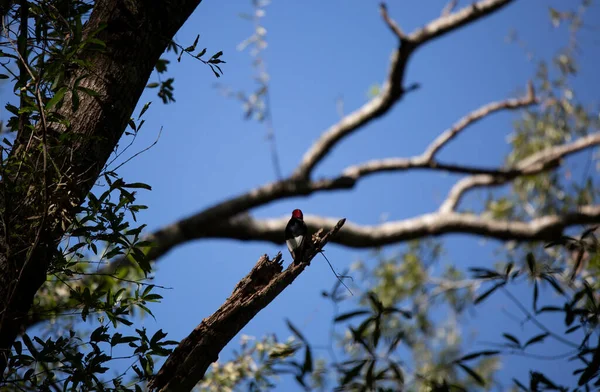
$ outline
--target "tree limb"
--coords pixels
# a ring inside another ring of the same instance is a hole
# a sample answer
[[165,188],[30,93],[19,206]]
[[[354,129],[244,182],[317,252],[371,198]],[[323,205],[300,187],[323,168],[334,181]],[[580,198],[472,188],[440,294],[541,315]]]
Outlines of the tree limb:
[[[577,212],[572,212],[561,215],[548,215],[528,221],[500,220],[468,213],[446,212],[437,212],[425,214],[417,217],[375,225],[358,225],[347,221],[343,232],[342,230],[331,242],[353,248],[367,248],[388,245],[425,237],[454,233],[469,234],[501,240],[534,241],[550,241],[558,239],[566,228],[577,225],[596,223],[600,221],[600,205],[580,206]],[[212,230],[201,238],[223,238],[247,241],[266,241],[281,245],[284,241],[281,235],[287,222],[287,218],[265,219],[257,220],[247,215],[231,219],[223,224],[215,226]],[[320,226],[326,229],[335,226],[336,219],[306,215],[304,220],[311,231]]]
[[435,155],[450,141],[458,135],[462,131],[471,125],[495,112],[503,110],[512,110],[526,107],[538,102],[533,88],[533,84],[529,81],[526,96],[519,98],[515,98],[497,102],[490,103],[470,113],[461,119],[450,128],[438,136],[430,145],[422,155],[424,160],[429,161],[433,160]]
[[571,143],[548,148],[531,155],[516,164],[516,168],[512,172],[505,175],[499,175],[481,174],[467,177],[457,182],[450,191],[446,199],[439,208],[440,212],[449,212],[455,209],[464,195],[467,191],[477,187],[503,185],[517,177],[538,174],[556,167],[560,165],[560,161],[570,155],[583,150],[600,144],[600,133],[595,133],[579,139]]
[[382,3],[381,10],[382,16],[387,25],[399,38],[399,47],[392,53],[387,80],[383,85],[381,93],[358,109],[342,118],[339,122],[326,130],[304,155],[300,164],[292,177],[308,179],[316,165],[344,138],[373,120],[388,112],[395,103],[399,101],[408,89],[404,89],[403,85],[406,66],[411,55],[417,48],[431,40],[490,14],[515,0],[482,0],[453,13],[439,17],[406,37],[398,26],[388,15],[386,6]]
[[149,391],[189,391],[202,379],[210,364],[216,361],[220,352],[231,339],[260,311],[268,305],[288,286],[293,282],[330,240],[344,225],[345,219],[340,219],[325,235],[320,229],[313,237],[301,260],[291,263],[284,271],[280,252],[271,260],[265,253],[249,274],[238,283],[231,295],[219,309],[209,317],[203,320],[186,338],[182,340],[149,384]]

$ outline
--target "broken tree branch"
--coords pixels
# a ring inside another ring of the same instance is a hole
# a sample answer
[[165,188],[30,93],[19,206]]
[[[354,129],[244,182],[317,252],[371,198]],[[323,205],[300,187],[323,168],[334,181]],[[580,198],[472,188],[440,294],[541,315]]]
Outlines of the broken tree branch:
[[[219,309],[209,317],[203,320],[176,348],[149,384],[149,391],[189,391],[202,379],[210,364],[216,361],[221,350],[255,315],[270,303],[287,287],[293,282],[345,223],[345,219],[340,219],[326,234],[321,235],[323,230],[319,230],[313,237],[301,260],[297,263],[292,262],[284,271],[280,252],[271,260],[265,253],[249,274],[238,283],[231,295]],[[283,231],[278,234],[282,237]]]

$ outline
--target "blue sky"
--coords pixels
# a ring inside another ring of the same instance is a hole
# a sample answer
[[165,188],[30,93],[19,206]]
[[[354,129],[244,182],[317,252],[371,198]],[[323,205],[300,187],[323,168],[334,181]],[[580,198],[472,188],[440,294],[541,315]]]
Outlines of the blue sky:
[[[406,84],[418,82],[422,88],[407,95],[389,114],[341,142],[317,168],[315,176],[337,175],[345,166],[380,157],[407,157],[421,152],[436,136],[462,116],[488,102],[508,98],[522,91],[535,72],[535,61],[528,60],[525,49],[505,39],[513,28],[539,59],[548,59],[567,43],[565,29],[553,29],[548,18],[548,6],[561,7],[564,1],[519,1],[487,19],[431,42],[414,54],[407,69]],[[168,77],[175,77],[175,103],[163,105],[153,89],[145,92],[135,113],[148,101],[153,102],[132,152],[150,145],[163,128],[158,144],[119,170],[127,182],[144,182],[152,185],[153,191],[139,193],[139,201],[150,207],[137,218],[152,231],[218,202],[275,179],[263,125],[244,120],[240,102],[223,97],[214,86],[217,81],[208,67],[185,56],[179,64],[172,57]],[[347,113],[365,103],[370,85],[383,82],[396,40],[381,20],[376,1],[312,0],[301,2],[275,1],[265,9],[268,47],[265,54],[269,73],[273,119],[282,169],[287,176],[319,135],[339,118],[335,101],[342,96]],[[265,252],[272,256],[285,247],[259,242],[247,243],[228,240],[201,240],[176,248],[158,262],[155,283],[174,288],[162,292],[164,302],[152,307],[157,320],[148,317],[138,322],[151,330],[162,328],[172,339],[181,339],[222,304],[236,284]],[[360,224],[377,224],[384,213],[390,221],[434,211],[458,176],[414,171],[373,176],[361,181],[354,190],[325,193],[273,203],[252,211],[256,217],[287,217],[295,207],[307,214],[341,217]],[[200,33],[199,48],[208,47],[209,54],[222,50],[224,75],[218,82],[238,90],[253,91],[252,70],[249,52],[238,52],[235,47],[252,33],[252,23],[239,19],[238,12],[252,12],[250,0],[223,2],[204,0],[175,38],[185,47]],[[317,259],[303,274],[241,332],[259,337],[274,331],[283,340],[289,335],[284,319],[289,318],[317,346],[326,342],[325,328],[331,321],[331,306],[319,293],[330,288],[335,279],[322,259]],[[506,142],[515,114],[498,114],[472,127],[441,152],[440,159],[454,163],[500,165],[509,148]],[[582,54],[576,92],[584,102],[596,103],[600,76],[596,70],[599,58],[593,20],[600,20],[598,5],[589,10],[585,20],[592,25],[581,34]],[[447,252],[442,261],[463,268],[476,265],[490,265],[499,260],[491,253],[498,243],[461,235],[444,236]],[[388,3],[390,15],[408,32],[438,16],[446,1],[408,1]],[[480,332],[476,340],[499,340],[498,326],[519,327],[501,312],[506,300],[499,296],[476,311],[477,318],[469,324]],[[328,258],[342,270],[368,253],[332,245],[327,247]],[[508,383],[511,377],[526,378],[528,360],[506,358],[500,379]],[[539,364],[559,381],[567,380],[569,372],[555,362]],[[219,357],[225,361],[239,343],[238,335]],[[523,335],[534,335],[535,329],[523,329]],[[286,390],[294,390],[294,384],[286,384]],[[459,6],[471,3],[463,0]]]
[[[565,30],[551,28],[547,6],[561,7],[560,1],[531,2],[519,1],[487,19],[439,39],[418,50],[409,63],[406,83],[420,82],[421,88],[411,93],[387,115],[340,143],[316,170],[315,176],[335,175],[346,166],[379,157],[408,156],[420,153],[435,136],[468,112],[488,102],[516,95],[535,74],[535,61],[528,60],[525,49],[505,39],[513,28],[535,54],[535,59],[547,59],[567,43]],[[339,120],[335,101],[342,96],[347,113],[366,102],[369,86],[384,81],[390,54],[397,42],[381,20],[376,1],[312,1],[298,2],[276,1],[267,7],[264,24],[268,31],[265,56],[270,74],[272,110],[283,175],[290,174],[306,150],[327,127]],[[152,143],[162,126],[163,132],[157,145],[120,169],[126,180],[150,183],[154,190],[140,194],[140,201],[150,207],[139,218],[154,230],[213,204],[274,179],[264,127],[254,121],[244,121],[240,103],[222,96],[213,86],[217,81],[208,68],[189,58],[170,64],[169,75],[175,77],[175,103],[163,106],[151,90],[146,91],[139,104],[154,101],[136,145],[140,149]],[[153,307],[158,322],[148,317],[140,322],[151,330],[163,328],[171,338],[182,339],[203,319],[216,310],[264,252],[273,255],[284,247],[263,243],[248,243],[226,240],[201,240],[181,246],[159,261],[155,283],[174,288],[163,292],[163,303]],[[416,172],[379,175],[363,180],[352,192],[334,192],[272,203],[251,212],[259,217],[285,217],[296,207],[308,214],[342,217],[361,224],[376,224],[384,213],[391,220],[407,218],[435,210],[457,177],[448,174]],[[244,328],[243,334],[261,336],[274,331],[282,340],[290,334],[283,321],[288,318],[317,345],[327,342],[324,331],[331,321],[331,306],[319,293],[330,288],[335,280],[323,260],[316,261],[281,295]],[[208,53],[224,50],[224,76],[217,82],[244,91],[253,91],[251,59],[247,52],[236,52],[236,45],[252,34],[252,24],[237,17],[239,12],[252,12],[250,1],[238,0],[225,7],[217,1],[205,0],[176,36],[184,47],[200,34],[199,48],[208,47]],[[508,150],[506,139],[516,114],[498,114],[470,128],[442,152],[440,157],[450,162],[499,166]],[[499,260],[491,253],[498,243],[461,235],[443,237],[448,252],[442,261],[464,268],[476,265],[490,265]],[[475,341],[499,341],[500,325],[528,336],[538,332],[533,328],[521,328],[500,310],[507,305],[505,297],[498,296],[476,310],[476,318],[468,324],[480,332]],[[597,43],[593,38],[593,30],[584,30],[581,36],[583,51],[575,90],[584,102],[597,102],[597,93],[587,86],[599,86]],[[408,32],[439,15],[445,1],[410,1],[388,3],[391,16]],[[527,360],[513,356],[506,359],[499,378],[507,384],[515,376],[524,381],[528,373]],[[341,270],[367,253],[332,245],[327,250],[330,260]],[[568,380],[569,371],[556,362],[538,364],[560,381]],[[238,335],[219,357],[224,361],[239,343]],[[586,21],[599,20],[598,6],[589,10]]]

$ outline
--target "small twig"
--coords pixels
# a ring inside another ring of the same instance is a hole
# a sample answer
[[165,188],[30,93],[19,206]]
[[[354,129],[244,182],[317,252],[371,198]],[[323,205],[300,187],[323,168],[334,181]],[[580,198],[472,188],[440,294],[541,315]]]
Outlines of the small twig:
[[537,103],[538,102],[533,89],[532,83],[529,81],[526,95],[520,98],[507,99],[507,100],[489,103],[470,113],[462,118],[449,129],[440,134],[428,147],[422,155],[423,159],[427,161],[432,161],[437,153],[449,142],[454,138],[462,131],[480,120],[496,112],[504,110],[513,110],[523,108]]
[[153,147],[157,144],[160,138],[163,129],[162,125],[161,127],[157,136],[157,137],[153,143],[147,147],[138,152],[123,162],[113,169],[111,171],[115,171],[133,159],[152,148]]
[[133,280],[119,277],[113,274],[96,272],[97,273],[88,273],[82,272],[72,271],[72,274],[86,276],[104,276],[112,278],[119,281],[135,284],[143,286],[151,286],[162,289],[168,290],[172,290],[172,287],[164,286],[151,283],[143,282],[139,280]]
[[443,17],[447,16],[448,15],[453,12],[456,7],[458,3],[458,0],[450,0],[445,6],[442,10],[441,15]]
[[392,32],[395,34],[400,41],[404,41],[406,38],[406,36],[402,30],[396,22],[390,17],[388,13],[387,6],[383,1],[380,5],[380,12],[383,19]]
[[271,112],[269,88],[265,85],[266,90],[264,94],[265,100],[265,117],[267,132],[267,138],[270,144],[271,158],[277,180],[281,181],[283,178],[277,147],[275,133],[273,125],[272,113]]
[[501,289],[512,302],[524,313],[527,317],[526,321],[531,320],[538,328],[547,333],[555,339],[570,347],[579,348],[579,345],[570,341],[555,333],[549,329],[539,321],[538,321],[536,317],[527,310],[524,306],[506,287],[502,286]]
[[347,289],[349,293],[353,296],[353,293],[343,281],[342,279],[350,279],[353,281],[352,277],[348,275],[341,275],[336,272],[327,257],[325,256],[324,251],[320,251],[319,253],[324,257],[335,276],[342,285]]

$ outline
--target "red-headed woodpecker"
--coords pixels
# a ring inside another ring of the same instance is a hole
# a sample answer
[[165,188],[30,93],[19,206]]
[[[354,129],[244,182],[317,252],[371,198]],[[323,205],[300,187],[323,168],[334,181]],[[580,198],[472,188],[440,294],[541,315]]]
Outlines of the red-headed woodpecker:
[[292,211],[292,216],[287,225],[285,231],[285,238],[287,246],[295,262],[301,258],[307,234],[307,227],[303,219],[303,213],[299,208]]

